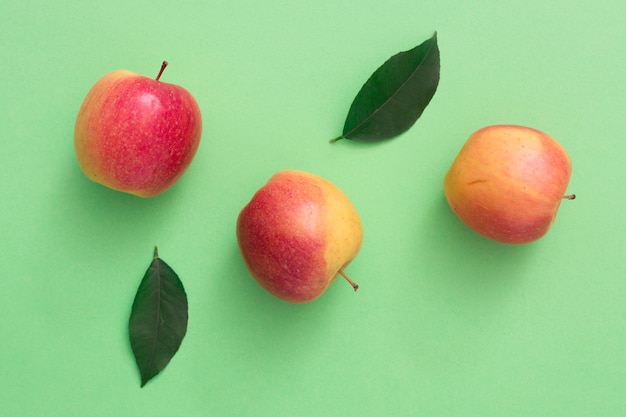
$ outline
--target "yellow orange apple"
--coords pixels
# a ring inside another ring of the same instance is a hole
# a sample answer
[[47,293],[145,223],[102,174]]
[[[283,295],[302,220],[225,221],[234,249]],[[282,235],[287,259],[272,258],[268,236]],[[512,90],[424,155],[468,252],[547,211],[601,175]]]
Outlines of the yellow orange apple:
[[465,224],[481,235],[503,243],[520,244],[534,241],[545,235],[552,225],[563,198],[573,199],[575,195],[565,195],[571,173],[571,161],[563,147],[547,134],[529,127],[512,125],[495,125],[480,129],[471,135],[452,164],[444,179],[444,193],[451,208]]
[[113,71],[98,80],[88,93],[79,110],[75,125],[74,146],[79,165],[89,179],[113,189],[144,197],[149,197],[162,193],[173,185],[183,174],[190,164],[198,148],[202,129],[201,113],[194,97],[183,87],[163,82],[159,79],[168,62],[164,62],[158,75],[155,79],[124,70]]
[[358,254],[362,241],[362,225],[357,211],[346,195],[335,185],[322,177],[302,171],[288,170],[275,173],[264,186],[260,188],[239,214],[236,227],[236,235],[241,255],[250,273],[263,288],[280,299],[295,303],[309,302],[319,297],[340,274],[357,290],[358,286],[342,271]]

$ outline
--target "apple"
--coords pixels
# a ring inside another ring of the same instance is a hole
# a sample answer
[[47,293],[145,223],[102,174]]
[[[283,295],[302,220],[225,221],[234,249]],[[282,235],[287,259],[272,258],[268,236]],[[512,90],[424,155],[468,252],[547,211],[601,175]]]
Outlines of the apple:
[[264,289],[280,299],[294,303],[309,302],[319,297],[339,275],[343,276],[356,291],[358,287],[343,271],[356,256],[362,244],[362,225],[357,211],[346,195],[335,185],[322,177],[302,171],[286,170],[274,174],[266,184],[257,191],[249,202],[241,211],[237,219],[236,234],[239,248],[244,262],[251,274]]
[[79,166],[89,179],[113,189],[143,197],[155,196],[170,188],[183,174],[191,163],[199,145],[202,127],[201,113],[196,100],[186,89],[177,85],[161,82],[160,78],[168,62],[163,62],[161,69],[155,79],[124,70],[113,71],[98,80],[88,93],[79,110],[75,124],[74,143]]
[[514,244],[530,243],[544,236],[552,225],[563,198],[574,199],[575,195],[565,195],[571,173],[571,161],[563,147],[549,135],[533,128],[513,125],[495,125],[480,129],[471,135],[452,164],[444,179],[444,193],[451,208],[464,223],[479,234],[499,242]]

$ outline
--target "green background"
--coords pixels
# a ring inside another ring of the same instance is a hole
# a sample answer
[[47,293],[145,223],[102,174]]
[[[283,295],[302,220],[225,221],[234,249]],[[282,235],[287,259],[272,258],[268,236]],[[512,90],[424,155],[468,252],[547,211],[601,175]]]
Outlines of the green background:
[[[0,230],[0,409],[10,416],[626,416],[626,301],[624,192],[626,140],[626,3],[622,0],[545,1],[346,1],[160,1],[20,2],[10,0],[0,5],[0,111],[2,123]],[[77,165],[73,148],[73,121],[86,92],[104,73],[122,68],[155,77],[164,58],[171,62],[161,80],[182,85],[196,96],[205,120],[202,141],[193,164],[177,185],[160,196],[145,200],[110,190],[87,180]],[[337,281],[318,301],[294,306],[268,296],[249,276],[240,258],[234,236],[237,213],[272,174],[289,167],[324,175],[345,191],[360,212],[365,234],[362,250],[347,272],[361,285],[356,295],[344,281]],[[442,192],[443,176],[466,138],[479,127],[500,123],[524,124],[548,132],[566,148],[574,164],[569,190],[579,197],[563,203],[555,225],[544,239],[525,246],[505,246],[480,237],[463,225],[448,208]],[[441,53],[441,82],[431,103],[412,130],[390,142],[372,145],[327,141],[339,135],[352,100],[370,74],[390,56],[427,40],[436,29]],[[170,366],[142,389],[127,337],[127,322],[132,302],[155,245],[185,283],[190,304],[188,333]]]

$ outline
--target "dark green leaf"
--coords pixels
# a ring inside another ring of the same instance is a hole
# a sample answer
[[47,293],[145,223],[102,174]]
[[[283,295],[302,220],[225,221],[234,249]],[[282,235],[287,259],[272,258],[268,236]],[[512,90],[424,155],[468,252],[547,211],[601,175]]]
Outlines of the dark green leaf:
[[397,136],[409,129],[421,115],[435,93],[439,81],[440,69],[440,60],[436,32],[431,38],[411,50],[399,53],[393,56],[374,72],[358,93],[352,104],[345,122],[342,136],[332,140],[349,139],[370,142],[379,141]]
[[164,369],[179,348],[187,330],[188,316],[188,306],[187,297],[182,283],[176,273],[163,261],[159,258],[156,246],[154,252],[154,257],[139,286],[133,304],[129,322],[129,333],[131,346],[141,375],[141,383],[142,387],[153,377]]

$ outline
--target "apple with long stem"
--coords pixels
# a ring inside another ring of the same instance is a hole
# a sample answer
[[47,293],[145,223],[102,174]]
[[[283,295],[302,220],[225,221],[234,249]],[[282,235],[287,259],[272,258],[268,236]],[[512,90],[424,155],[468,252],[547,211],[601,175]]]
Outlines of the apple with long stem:
[[471,135],[452,164],[444,179],[444,193],[451,208],[464,223],[481,235],[500,242],[515,244],[532,242],[544,236],[553,224],[562,199],[575,199],[575,194],[566,194],[572,168],[570,159],[564,148],[555,140],[545,133],[529,127],[512,125],[496,125],[482,128]]
[[168,63],[164,61],[155,79],[124,70],[120,70],[109,73],[96,82],[83,101],[76,118],[74,140],[75,150],[79,165],[89,179],[113,189],[143,197],[155,196],[170,188],[180,178],[190,165],[199,146],[202,128],[201,112],[195,99],[184,87],[159,81]]
[[335,185],[322,177],[302,171],[288,170],[279,172],[270,178],[266,184],[259,189],[239,214],[236,227],[236,234],[239,247],[244,262],[251,274],[262,287],[275,296],[283,300],[295,303],[305,303],[318,298],[338,276],[344,277],[356,291],[359,286],[343,271],[358,253],[362,242],[362,226],[357,211],[346,195]]

